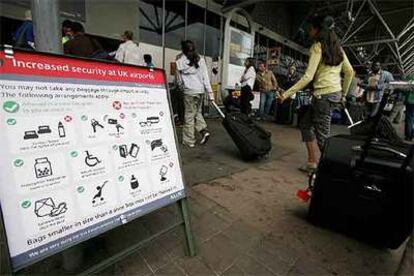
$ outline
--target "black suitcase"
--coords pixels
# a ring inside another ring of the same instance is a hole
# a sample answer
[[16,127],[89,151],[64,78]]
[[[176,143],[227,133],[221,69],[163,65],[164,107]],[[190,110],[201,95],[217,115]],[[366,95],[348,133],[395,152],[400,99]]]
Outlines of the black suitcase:
[[239,112],[232,112],[225,115],[213,101],[213,105],[223,118],[223,125],[239,150],[243,159],[247,161],[259,159],[268,154],[272,148],[271,139],[271,133],[265,130],[246,115]]
[[308,214],[311,222],[332,228],[349,234],[380,246],[391,248],[398,248],[411,232],[413,228],[414,207],[413,202],[413,145],[391,145],[385,141],[373,142],[366,151],[365,155],[361,155],[362,149],[366,142],[366,137],[361,137],[346,135],[340,135],[328,139],[317,171],[312,190],[312,195]]
[[[351,131],[351,135],[340,135],[328,139],[322,154],[314,182],[311,186],[312,194],[309,210],[309,218],[312,222],[324,225],[340,230],[378,245],[394,249],[399,247],[412,232],[413,228],[414,205],[413,201],[414,195],[413,187],[414,183],[413,165],[414,145],[405,144],[399,139],[390,139],[388,135],[384,135],[388,128],[383,116],[384,108],[392,92],[392,86],[384,94],[377,116],[363,122],[364,131]],[[356,133],[362,133],[364,136],[357,136]]]
[[276,112],[276,120],[275,120],[277,124],[289,125],[293,124],[294,106],[294,102],[291,98],[287,99],[282,103],[277,103]]

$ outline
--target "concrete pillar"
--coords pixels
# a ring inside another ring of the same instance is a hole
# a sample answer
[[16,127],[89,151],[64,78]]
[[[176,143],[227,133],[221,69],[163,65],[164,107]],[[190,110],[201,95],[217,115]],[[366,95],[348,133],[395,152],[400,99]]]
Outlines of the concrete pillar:
[[35,46],[37,51],[53,53],[58,54],[62,53],[61,33],[61,29],[59,15],[59,1],[53,0],[31,0],[31,6],[33,22],[34,26]]

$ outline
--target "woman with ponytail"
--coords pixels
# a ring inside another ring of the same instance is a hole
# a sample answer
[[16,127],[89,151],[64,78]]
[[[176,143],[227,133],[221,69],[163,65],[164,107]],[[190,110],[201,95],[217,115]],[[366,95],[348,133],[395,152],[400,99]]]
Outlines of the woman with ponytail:
[[189,40],[182,42],[182,54],[176,59],[177,76],[180,81],[184,91],[184,110],[183,144],[191,148],[195,147],[196,141],[195,131],[199,132],[201,138],[198,144],[203,145],[208,141],[210,134],[202,114],[202,107],[204,100],[205,93],[207,92],[210,100],[213,100],[213,92],[210,83],[206,64],[203,58],[201,58],[197,51],[193,42]]
[[[307,164],[299,169],[309,172],[314,171],[317,167],[317,146],[322,152],[326,140],[330,134],[331,120],[331,113],[333,105],[344,99],[349,89],[354,73],[351,65],[346,55],[341,46],[340,40],[334,32],[334,20],[332,17],[314,16],[310,21],[309,37],[314,41],[309,52],[309,62],[305,73],[299,81],[278,98],[281,103],[286,99],[305,87],[313,80],[313,93],[312,102],[310,107],[304,116],[300,124],[303,142],[305,142],[308,154],[308,160]],[[341,80],[341,73],[345,74],[343,82]]]

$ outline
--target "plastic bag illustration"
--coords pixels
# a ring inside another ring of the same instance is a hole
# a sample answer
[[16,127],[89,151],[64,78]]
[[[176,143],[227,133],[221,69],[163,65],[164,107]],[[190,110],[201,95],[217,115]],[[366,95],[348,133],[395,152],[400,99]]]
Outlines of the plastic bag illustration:
[[67,211],[67,206],[65,202],[61,202],[57,207],[52,199],[53,198],[49,197],[47,198],[41,199],[35,202],[35,207],[34,211],[37,217],[46,217],[44,216],[54,217],[64,213]]

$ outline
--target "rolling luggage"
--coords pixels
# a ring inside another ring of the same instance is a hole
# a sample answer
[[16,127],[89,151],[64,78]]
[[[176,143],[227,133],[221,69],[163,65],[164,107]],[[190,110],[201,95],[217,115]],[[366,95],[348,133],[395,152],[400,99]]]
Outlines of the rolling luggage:
[[359,156],[365,141],[362,137],[346,135],[332,137],[328,140],[316,174],[309,210],[309,218],[312,222],[338,230],[381,246],[392,248],[398,248],[411,232],[413,227],[413,146],[405,145],[390,145],[386,142],[379,142],[371,145],[365,157]]
[[326,143],[317,171],[310,179],[310,189],[312,193],[308,216],[311,222],[342,231],[377,245],[394,249],[399,247],[413,230],[414,207],[413,199],[414,195],[414,182],[413,165],[414,146],[394,139],[390,140],[387,136],[382,135],[383,129],[383,112],[390,92],[384,94],[378,113],[375,117],[368,120],[369,124],[360,124],[356,127],[362,127],[366,130],[361,137],[352,132],[352,135],[340,135],[329,138]]
[[243,159],[247,161],[259,159],[267,155],[270,151],[272,147],[271,140],[271,134],[265,130],[246,115],[239,112],[231,112],[225,115],[220,109],[215,102],[211,102],[223,119],[223,125],[239,150]]
[[278,124],[289,125],[293,124],[294,106],[294,100],[290,99],[286,99],[283,103],[277,103],[276,112],[276,123]]

